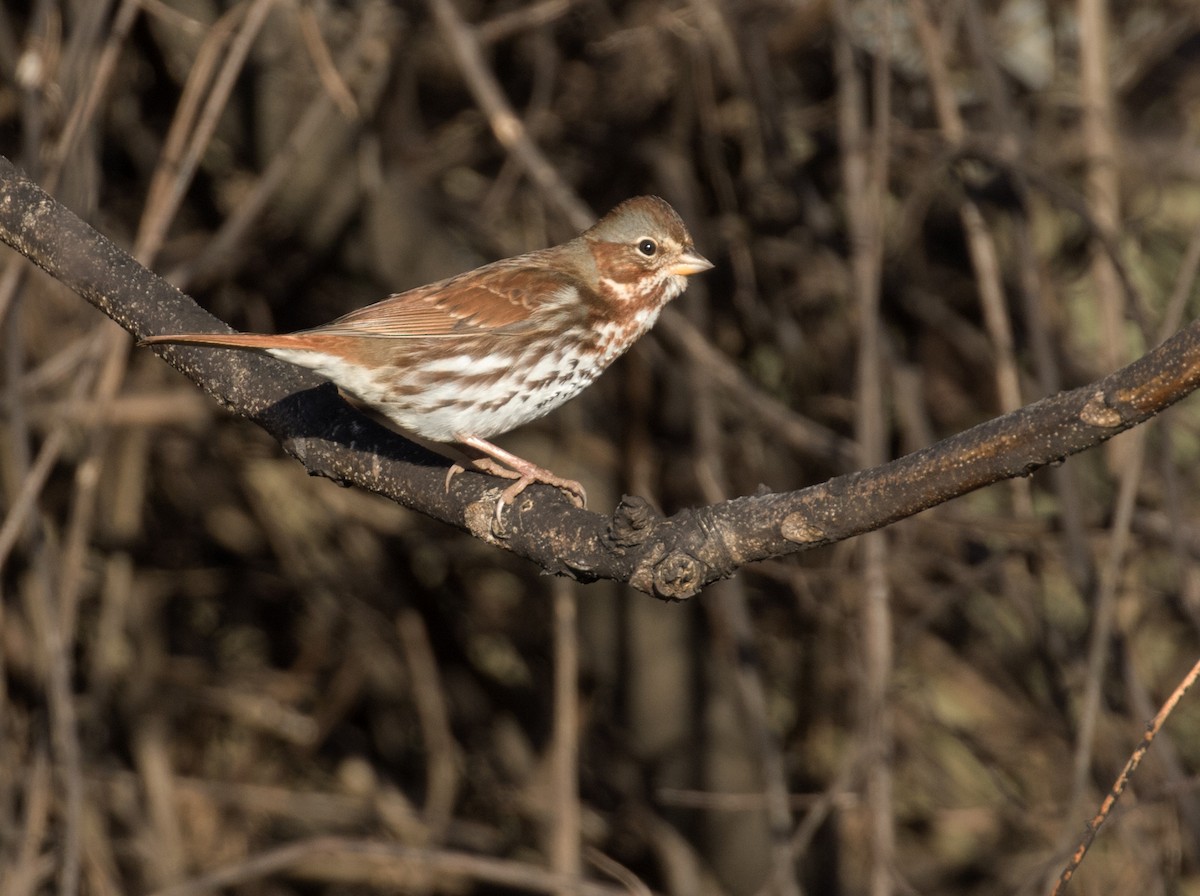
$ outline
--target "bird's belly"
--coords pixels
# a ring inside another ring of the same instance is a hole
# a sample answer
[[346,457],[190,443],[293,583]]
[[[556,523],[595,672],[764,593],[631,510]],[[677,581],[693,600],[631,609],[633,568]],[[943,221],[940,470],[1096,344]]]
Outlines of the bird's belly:
[[337,355],[306,350],[272,349],[270,355],[315,370],[405,430],[433,441],[452,442],[470,435],[486,439],[509,431],[549,413],[591,383],[602,369],[586,362],[578,353],[545,347],[518,356],[482,353],[413,357],[403,366],[368,366],[354,364]]
[[594,380],[599,372],[556,350],[531,356],[481,359],[477,356],[469,359],[460,373],[449,375],[442,382],[427,377],[423,390],[415,390],[401,401],[378,406],[380,410],[400,425],[430,439],[453,442],[468,435],[486,439],[504,433],[544,416],[577,394]]

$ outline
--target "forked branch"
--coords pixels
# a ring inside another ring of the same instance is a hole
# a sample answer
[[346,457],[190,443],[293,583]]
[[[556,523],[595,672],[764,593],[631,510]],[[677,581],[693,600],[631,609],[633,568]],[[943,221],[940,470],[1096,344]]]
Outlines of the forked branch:
[[[744,497],[661,518],[641,499],[625,498],[611,517],[573,507],[554,489],[535,486],[522,495],[498,526],[493,515],[498,481],[475,473],[455,477],[450,492],[444,486],[447,461],[363,417],[317,376],[268,357],[173,347],[163,348],[162,357],[229,409],[256,421],[311,473],[369,489],[537,563],[545,570],[584,579],[611,578],[663,598],[682,599],[753,561],[777,557],[869,532],[999,480],[1021,476],[1094,446],[1152,417],[1200,386],[1200,323],[1193,323],[1137,361],[1085,387],[1056,395],[979,425],[898,460],[797,491]],[[158,333],[228,329],[187,297],[79,219],[0,156],[0,238],[139,338]]]

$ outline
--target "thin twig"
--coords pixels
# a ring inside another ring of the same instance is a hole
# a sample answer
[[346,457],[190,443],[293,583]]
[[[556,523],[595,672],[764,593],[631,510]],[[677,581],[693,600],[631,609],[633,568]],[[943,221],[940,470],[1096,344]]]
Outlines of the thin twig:
[[305,45],[313,62],[325,91],[332,99],[344,117],[352,120],[359,118],[361,113],[352,91],[334,62],[328,45],[321,31],[315,10],[307,4],[301,4],[296,11]]
[[[222,889],[281,874],[317,880],[327,879],[334,863],[353,863],[353,873],[342,877],[369,882],[376,871],[389,871],[391,882],[421,874],[482,883],[548,894],[559,892],[568,881],[561,876],[523,862],[479,856],[457,851],[415,848],[394,843],[329,836],[319,836],[273,849],[184,883],[156,891],[150,896],[207,896]],[[583,880],[579,886],[579,896],[624,896],[626,889]]]
[[[306,150],[329,126],[335,109],[334,94],[326,90],[317,93],[285,139],[271,156],[269,162],[198,255],[185,260],[168,274],[168,279],[186,289],[206,281],[219,271],[225,277],[230,276],[230,259],[245,245],[251,228],[261,217],[269,202],[288,181]],[[358,30],[354,39],[339,58],[337,67],[345,76],[339,75],[339,83],[348,82],[358,89],[391,60],[390,43],[380,35],[386,33],[386,9],[378,4],[370,4],[361,11]],[[355,111],[360,111],[360,100],[355,100]]]
[[[197,108],[195,117],[183,114],[188,108],[182,105],[173,123],[164,154],[155,173],[132,254],[145,264],[154,257],[210,142],[256,39],[276,0],[253,0],[248,7],[236,6],[221,21],[237,22],[221,67],[217,68],[210,84],[206,71],[199,71],[188,81],[197,98],[204,96],[204,103]],[[219,29],[214,29],[206,44],[217,36]],[[216,40],[215,49],[223,49],[224,42]],[[179,153],[166,151],[172,147]]]
[[[722,675],[731,685],[737,712],[727,724],[736,727],[761,780],[764,800],[762,816],[756,820],[765,827],[765,841],[760,847],[764,861],[764,889],[775,896],[797,896],[801,893],[790,843],[793,824],[785,761],[779,740],[770,723],[768,690],[761,665],[752,658],[758,656],[756,627],[750,611],[748,590],[740,579],[716,584],[705,606],[713,633],[713,652]],[[695,469],[700,491],[705,501],[713,504],[728,496],[731,490],[722,458],[721,422],[711,391],[700,389],[692,391],[694,441],[696,445]],[[702,366],[692,358],[693,368]]]
[[443,837],[452,819],[461,781],[462,751],[453,734],[446,697],[437,662],[424,622],[414,610],[406,608],[400,611],[396,620],[396,628],[401,641],[418,716],[427,763],[424,817],[435,844]]
[[574,228],[583,230],[595,219],[590,210],[575,194],[529,135],[523,123],[509,102],[497,80],[485,62],[479,42],[473,30],[462,18],[451,0],[428,0],[429,7],[458,64],[465,81],[480,108],[486,116],[493,133],[502,146],[516,158],[531,179]]
[[1052,891],[1050,896],[1060,896],[1078,868],[1102,826],[1108,818],[1131,778],[1169,716],[1185,693],[1192,687],[1200,673],[1200,661],[1197,662],[1175,688],[1155,717],[1149,723],[1141,741],[1132,753],[1115,781],[1097,813],[1088,823],[1083,837]]
[[552,586],[554,660],[552,762],[551,780],[552,802],[550,842],[551,870],[572,882],[559,891],[564,896],[575,893],[582,868],[582,811],[579,792],[579,773],[580,727],[578,686],[579,664],[579,646],[576,583],[558,578]]
[[[996,361],[995,380],[1000,406],[1003,411],[1015,410],[1023,404],[1012,328],[1008,312],[996,240],[977,203],[964,197],[959,203],[959,214],[977,284],[982,315]],[[925,0],[910,0],[909,7],[921,45],[941,130],[949,145],[958,150],[964,139],[966,130],[953,93],[940,31],[931,19]],[[1013,480],[1010,485],[1015,510],[1021,517],[1033,517],[1033,499],[1030,484],[1022,480]]]
[[[885,460],[887,427],[882,373],[884,348],[880,311],[890,110],[890,85],[887,55],[875,59],[870,104],[874,111],[874,129],[868,132],[865,119],[868,101],[846,32],[848,11],[843,3],[837,7],[839,26],[834,50],[837,74],[839,135],[850,238],[853,299],[858,309],[856,432],[861,466],[872,466]],[[888,573],[888,543],[883,533],[872,533],[862,541],[862,585],[859,603],[864,655],[861,737],[867,748],[865,799],[869,821],[867,875],[871,896],[888,896],[894,889],[893,866],[896,852],[892,770],[893,726],[889,695],[893,663],[891,596]],[[880,28],[881,45],[886,47],[890,39],[890,6],[886,5]]]

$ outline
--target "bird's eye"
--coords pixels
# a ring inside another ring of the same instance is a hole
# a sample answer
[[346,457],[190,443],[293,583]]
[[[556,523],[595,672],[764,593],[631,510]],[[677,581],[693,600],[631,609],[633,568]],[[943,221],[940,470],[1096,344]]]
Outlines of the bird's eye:
[[638,241],[637,248],[640,253],[647,257],[653,257],[658,250],[658,245],[654,240],[647,238]]

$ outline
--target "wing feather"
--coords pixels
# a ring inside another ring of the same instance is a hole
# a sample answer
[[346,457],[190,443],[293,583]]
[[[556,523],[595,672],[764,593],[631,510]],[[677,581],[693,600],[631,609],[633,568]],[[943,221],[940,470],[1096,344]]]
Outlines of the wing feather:
[[555,250],[544,250],[524,256],[503,260],[451,278],[391,296],[379,302],[351,312],[329,323],[305,332],[332,335],[371,335],[396,338],[447,337],[475,332],[522,331],[552,325],[580,304],[578,278],[555,267],[547,253]]

